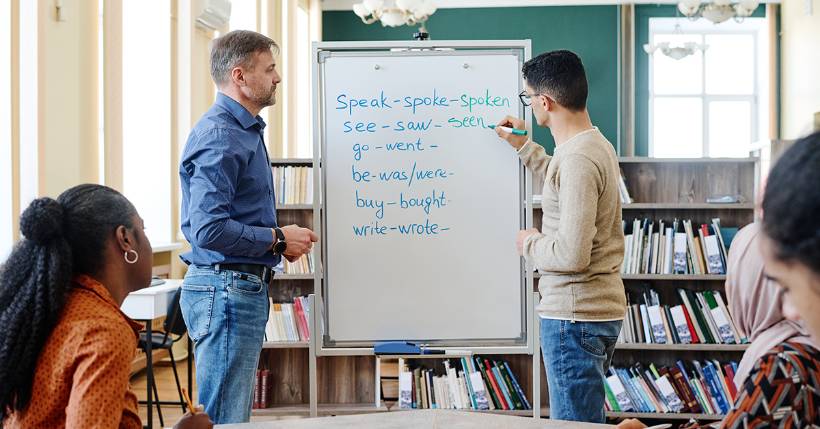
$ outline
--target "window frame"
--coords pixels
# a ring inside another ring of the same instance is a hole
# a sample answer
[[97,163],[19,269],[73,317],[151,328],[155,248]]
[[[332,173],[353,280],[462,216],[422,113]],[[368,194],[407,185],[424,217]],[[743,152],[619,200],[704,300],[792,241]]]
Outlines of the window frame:
[[[700,94],[655,94],[654,89],[655,77],[654,62],[651,56],[648,61],[648,98],[647,120],[648,156],[656,157],[654,130],[654,107],[656,98],[700,98],[702,106],[702,124],[701,157],[710,158],[709,123],[709,107],[712,102],[729,101],[745,101],[750,103],[750,142],[749,151],[753,150],[753,143],[759,140],[761,133],[760,115],[762,90],[768,90],[761,87],[761,66],[760,59],[762,48],[760,36],[768,27],[767,18],[746,18],[742,23],[724,23],[717,25],[703,19],[693,21],[682,18],[660,17],[649,17],[648,42],[653,43],[655,35],[675,35],[675,25],[680,24],[682,33],[688,35],[699,35],[704,44],[707,35],[751,35],[753,40],[753,89],[751,94],[707,94],[707,61],[706,52],[703,52],[703,59],[701,65],[701,74],[702,84]],[[748,28],[738,28],[744,23]],[[664,55],[657,51],[654,55]]]

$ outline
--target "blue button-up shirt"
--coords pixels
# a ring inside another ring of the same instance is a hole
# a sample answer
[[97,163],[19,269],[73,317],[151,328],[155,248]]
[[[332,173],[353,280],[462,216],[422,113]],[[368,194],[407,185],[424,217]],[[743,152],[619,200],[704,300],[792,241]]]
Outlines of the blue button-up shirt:
[[220,92],[214,104],[203,116],[191,131],[184,150],[179,171],[182,193],[181,228],[193,249],[180,256],[187,264],[208,265],[223,263],[248,263],[275,266],[281,258],[270,251],[274,238],[272,228],[277,226],[274,191],[271,167],[263,139],[263,130],[266,125],[260,116],[253,117],[241,104]]

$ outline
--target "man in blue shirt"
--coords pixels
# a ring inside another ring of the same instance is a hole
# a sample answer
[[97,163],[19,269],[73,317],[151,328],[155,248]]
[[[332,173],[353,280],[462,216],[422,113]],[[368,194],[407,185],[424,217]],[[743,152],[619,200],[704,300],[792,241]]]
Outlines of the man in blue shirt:
[[270,162],[263,139],[264,122],[258,114],[262,108],[275,104],[275,87],[281,80],[276,70],[272,49],[277,49],[275,42],[266,36],[250,31],[233,31],[213,41],[211,52],[211,75],[219,90],[216,100],[191,131],[183,154],[179,171],[182,191],[182,231],[193,249],[180,257],[189,265],[182,288],[180,306],[191,338],[195,343],[196,372],[199,400],[215,423],[249,422],[255,376],[269,312],[268,287],[273,276],[272,267],[278,264],[282,256],[293,262],[309,251],[318,237],[313,231],[294,225],[278,227]]

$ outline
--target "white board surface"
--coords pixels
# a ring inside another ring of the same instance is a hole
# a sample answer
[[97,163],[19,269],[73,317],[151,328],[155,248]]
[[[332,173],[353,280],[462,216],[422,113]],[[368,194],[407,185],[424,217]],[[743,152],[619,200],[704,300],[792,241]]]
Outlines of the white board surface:
[[522,89],[520,72],[523,56],[509,49],[502,51],[403,52],[348,52],[327,56],[318,68],[321,78],[321,144],[323,223],[325,338],[334,343],[409,340],[448,343],[522,340],[526,328],[525,287],[521,260],[515,249],[516,232],[524,227],[525,184],[523,170],[514,150],[485,125],[495,124],[506,115],[523,116],[517,95]]

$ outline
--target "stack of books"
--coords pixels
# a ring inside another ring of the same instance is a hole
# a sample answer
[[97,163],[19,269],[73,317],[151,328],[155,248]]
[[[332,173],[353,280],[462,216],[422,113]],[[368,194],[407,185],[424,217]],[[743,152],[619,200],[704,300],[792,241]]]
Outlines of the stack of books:
[[307,297],[295,297],[293,303],[274,303],[271,298],[269,317],[265,330],[265,340],[269,342],[302,342],[309,341],[310,337],[309,323],[310,311]]
[[679,360],[674,366],[657,368],[653,363],[647,367],[639,363],[629,368],[610,368],[605,384],[606,398],[606,410],[618,412],[727,414],[738,394],[733,380],[738,365],[734,362],[722,364],[714,360],[700,362],[696,360],[686,363]]
[[257,369],[253,393],[254,394],[252,408],[255,409],[261,409],[268,408],[269,404],[269,390],[270,372],[266,369]]
[[313,174],[312,167],[296,166],[286,166],[282,167],[272,167],[277,204],[313,204]]
[[434,369],[418,368],[411,369],[401,363],[399,370],[399,407],[404,409],[417,408],[492,410],[530,410],[531,405],[506,361],[485,358],[474,356],[443,361],[444,371]]
[[630,223],[623,220],[625,240],[624,262],[621,268],[621,274],[726,274],[726,264],[727,246],[721,233],[720,219],[716,218],[709,224],[702,224],[697,228],[690,220],[656,221],[645,218],[637,219]]
[[676,289],[681,303],[677,305],[662,305],[655,290],[648,290],[642,294],[641,303],[628,305],[624,325],[618,340],[621,343],[692,344],[737,344],[748,343],[748,340],[742,332],[738,330],[719,291],[701,291],[697,292],[685,289]]

